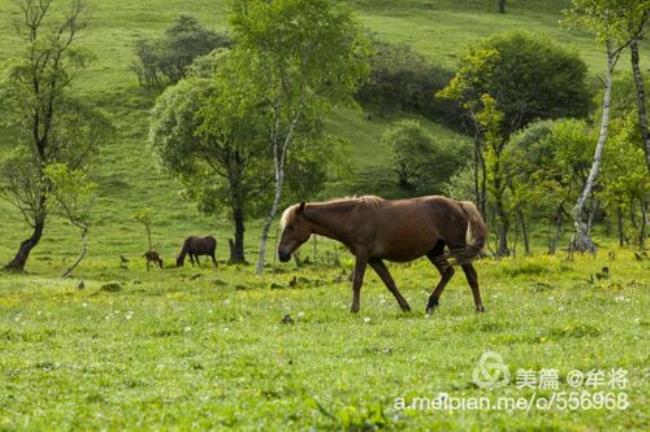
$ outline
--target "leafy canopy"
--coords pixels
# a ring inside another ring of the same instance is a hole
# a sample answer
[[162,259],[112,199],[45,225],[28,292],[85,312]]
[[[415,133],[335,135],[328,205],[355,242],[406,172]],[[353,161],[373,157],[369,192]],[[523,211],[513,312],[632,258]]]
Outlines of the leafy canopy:
[[438,96],[460,101],[467,110],[473,113],[482,109],[482,96],[488,94],[494,99],[496,109],[502,113],[504,117],[501,123],[501,133],[506,137],[531,122],[538,119],[585,116],[590,110],[590,97],[585,81],[587,69],[585,64],[574,51],[568,50],[544,37],[531,35],[524,33],[507,33],[492,37],[471,48],[469,52],[461,61],[461,65],[450,83]]

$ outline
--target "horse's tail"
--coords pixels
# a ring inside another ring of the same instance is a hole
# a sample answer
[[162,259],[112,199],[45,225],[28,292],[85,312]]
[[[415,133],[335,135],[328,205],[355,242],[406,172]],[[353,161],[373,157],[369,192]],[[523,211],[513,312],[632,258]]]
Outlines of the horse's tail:
[[488,229],[478,209],[475,204],[469,201],[460,201],[459,204],[468,220],[468,224],[466,234],[467,250],[467,254],[464,258],[467,260],[471,260],[481,253],[487,239]]

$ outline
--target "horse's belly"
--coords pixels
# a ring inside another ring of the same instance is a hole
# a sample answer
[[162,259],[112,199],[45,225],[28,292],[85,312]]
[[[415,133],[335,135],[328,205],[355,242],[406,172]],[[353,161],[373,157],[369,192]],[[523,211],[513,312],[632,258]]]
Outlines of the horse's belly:
[[436,240],[432,238],[421,238],[416,241],[406,242],[402,241],[398,241],[387,244],[378,244],[371,255],[372,258],[386,259],[390,261],[401,262],[405,262],[414,260],[428,253],[435,245]]

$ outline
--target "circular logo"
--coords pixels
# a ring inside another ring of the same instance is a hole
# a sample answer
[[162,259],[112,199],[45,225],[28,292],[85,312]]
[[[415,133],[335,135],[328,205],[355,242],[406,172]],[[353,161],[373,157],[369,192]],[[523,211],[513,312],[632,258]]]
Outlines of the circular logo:
[[510,372],[508,367],[504,363],[501,354],[491,351],[485,351],[482,355],[477,366],[473,370],[472,377],[474,382],[479,388],[486,389],[490,389],[502,387],[509,383],[510,379]]

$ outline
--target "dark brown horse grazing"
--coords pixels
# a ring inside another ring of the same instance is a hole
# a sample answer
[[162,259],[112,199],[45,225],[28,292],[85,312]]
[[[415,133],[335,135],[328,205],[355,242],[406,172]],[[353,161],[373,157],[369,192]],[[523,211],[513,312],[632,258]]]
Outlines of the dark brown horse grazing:
[[196,263],[200,266],[200,262],[198,256],[203,255],[210,256],[215,267],[219,266],[218,265],[215,257],[215,253],[217,244],[216,240],[212,236],[200,237],[190,236],[185,239],[182,249],[177,258],[177,267],[180,267],[184,265],[184,260],[186,255],[189,255],[192,265]]
[[146,267],[148,271],[150,269],[150,265],[153,261],[155,267],[157,265],[161,270],[163,267],[163,260],[162,260],[157,252],[153,250],[149,250],[143,255],[146,259]]
[[455,272],[447,258],[445,247],[449,248],[449,255],[461,265],[473,293],[476,310],[480,312],[484,311],[479,289],[477,274],[471,262],[480,252],[486,242],[487,228],[474,204],[467,201],[457,201],[441,196],[431,196],[391,201],[372,196],[365,197],[340,199],[322,203],[302,203],[291,206],[282,215],[283,232],[278,248],[279,259],[283,262],[288,261],[294,251],[314,234],[320,235],[340,241],[355,255],[356,259],[353,282],[353,297],[351,312],[358,312],[360,308],[360,292],[367,263],[373,268],[396,299],[403,311],[410,311],[410,306],[398,290],[383,260],[402,262],[410,261],[425,255],[441,274],[441,279],[428,300],[426,311],[430,313],[438,304],[439,297]]

